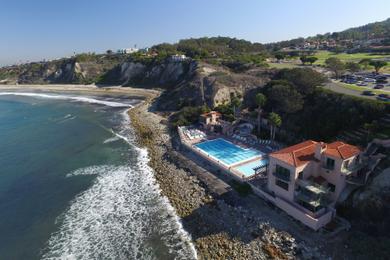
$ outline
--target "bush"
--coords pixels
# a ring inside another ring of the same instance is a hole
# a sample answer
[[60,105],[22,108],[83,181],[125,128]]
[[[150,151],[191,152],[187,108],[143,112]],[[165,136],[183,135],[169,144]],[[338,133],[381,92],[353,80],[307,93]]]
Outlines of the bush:
[[235,180],[232,180],[230,183],[231,185],[237,192],[240,196],[248,196],[248,195],[253,193],[253,191],[251,187],[248,183],[241,183]]
[[196,123],[198,120],[200,115],[203,113],[210,111],[208,107],[202,106],[193,107],[189,106],[185,106],[187,107],[184,107],[172,117],[171,122],[173,126],[187,126]]

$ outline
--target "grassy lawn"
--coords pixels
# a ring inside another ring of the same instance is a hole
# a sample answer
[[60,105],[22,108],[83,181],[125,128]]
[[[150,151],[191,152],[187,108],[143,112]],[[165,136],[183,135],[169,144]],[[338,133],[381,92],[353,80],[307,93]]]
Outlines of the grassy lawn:
[[363,87],[352,84],[348,84],[341,82],[334,82],[337,84],[342,87],[353,90],[361,92],[364,91],[369,90],[378,95],[379,94],[390,94],[390,92],[388,91],[379,90],[370,88]]
[[270,67],[270,68],[283,69],[293,69],[291,68],[301,67],[297,64],[291,63],[276,63],[270,62],[268,63]]
[[[356,53],[352,54],[342,53],[337,54],[327,51],[318,51],[314,56],[318,58],[318,59],[314,64],[320,65],[324,64],[326,59],[331,57],[335,57],[345,62],[358,62],[364,58],[375,59],[387,57],[390,57],[390,55],[373,54],[369,53]],[[386,67],[381,69],[381,72],[388,73],[390,73],[390,65],[389,63]]]

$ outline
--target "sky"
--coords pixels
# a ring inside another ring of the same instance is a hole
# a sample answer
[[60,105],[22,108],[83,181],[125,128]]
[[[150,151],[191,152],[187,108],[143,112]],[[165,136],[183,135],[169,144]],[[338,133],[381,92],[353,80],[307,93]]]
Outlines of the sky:
[[101,53],[109,49],[113,50],[129,47],[145,47],[164,42],[174,43],[183,38],[210,36],[228,36],[264,43],[310,36],[322,33],[340,31],[348,28],[386,19],[390,17],[390,0],[235,0],[0,0],[0,66],[30,61],[37,61],[70,56],[74,53],[89,52]]

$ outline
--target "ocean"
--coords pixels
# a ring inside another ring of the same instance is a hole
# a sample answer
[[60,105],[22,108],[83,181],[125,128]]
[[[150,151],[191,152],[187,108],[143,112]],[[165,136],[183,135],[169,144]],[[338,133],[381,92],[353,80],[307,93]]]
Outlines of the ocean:
[[167,199],[161,196],[151,168],[147,165],[148,155],[146,150],[135,145],[133,132],[126,111],[139,101],[103,97],[72,95],[33,93],[0,93],[0,259],[196,259],[196,253],[189,236],[183,229],[179,220]]

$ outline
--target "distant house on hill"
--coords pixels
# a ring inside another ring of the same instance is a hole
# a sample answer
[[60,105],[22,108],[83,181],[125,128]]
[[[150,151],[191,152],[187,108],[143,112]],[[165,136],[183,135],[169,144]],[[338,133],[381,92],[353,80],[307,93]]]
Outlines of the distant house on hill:
[[174,54],[176,55],[171,55],[170,58],[171,61],[178,62],[184,61],[189,58],[186,57],[186,55],[182,54],[181,55],[179,54]]
[[134,53],[139,51],[139,49],[135,48],[123,48],[125,49],[121,49],[117,50],[117,53],[120,54],[129,54]]

